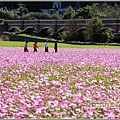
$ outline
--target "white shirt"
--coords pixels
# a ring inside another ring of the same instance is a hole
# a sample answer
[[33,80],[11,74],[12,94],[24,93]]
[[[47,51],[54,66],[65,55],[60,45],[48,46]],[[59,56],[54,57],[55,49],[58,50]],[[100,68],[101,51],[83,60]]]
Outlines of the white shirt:
[[46,41],[45,43],[45,47],[48,47],[48,43]]

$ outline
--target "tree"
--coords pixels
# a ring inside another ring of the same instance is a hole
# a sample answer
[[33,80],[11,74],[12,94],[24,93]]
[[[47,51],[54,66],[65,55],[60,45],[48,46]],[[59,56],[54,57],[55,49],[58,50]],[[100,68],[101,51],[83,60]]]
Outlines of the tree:
[[114,36],[113,32],[112,31],[108,29],[101,31],[101,29],[104,25],[101,20],[100,20],[97,18],[93,18],[89,20],[88,19],[87,25],[87,29],[89,30],[85,31],[84,36],[87,36],[86,38],[90,38],[88,36],[90,36],[91,43],[92,42],[103,42],[103,43],[107,42],[111,42],[111,40]]
[[19,14],[21,19],[22,15],[27,14],[29,11],[26,7],[25,5],[20,3],[19,5],[18,3],[19,8],[18,6],[18,12],[19,10],[18,16]]
[[90,37],[91,42],[97,42],[97,39],[100,32],[100,30],[103,26],[103,25],[102,21],[97,18],[91,18],[93,19],[89,19],[87,23],[87,26],[88,32],[87,32]]
[[119,18],[120,14],[120,8],[119,4],[115,3],[113,4],[115,5],[108,3],[104,2],[106,3],[93,3],[91,6],[87,5],[85,7],[78,9],[75,13],[74,19],[75,18],[79,18],[77,19],[81,18],[80,19],[82,18],[85,19],[89,19],[93,17],[102,18]]
[[102,4],[103,3],[93,3],[91,7],[92,9],[92,17],[105,18],[107,16],[103,9]]
[[75,10],[71,7],[73,6],[70,6],[66,8],[66,11],[63,15],[63,19],[73,19],[75,15]]
[[10,11],[2,9],[1,7],[0,10],[0,18],[5,19],[17,19],[18,17],[18,16]]
[[82,17],[84,19],[90,19],[92,16],[92,10],[91,6],[87,5],[86,7],[81,8],[76,11],[75,18],[77,18],[77,16],[81,18]]
[[118,18],[120,15],[119,10],[120,12],[120,6],[119,5],[115,3],[114,6],[109,4],[110,3],[93,3],[92,6],[91,5],[93,11],[92,14],[93,17],[104,18]]

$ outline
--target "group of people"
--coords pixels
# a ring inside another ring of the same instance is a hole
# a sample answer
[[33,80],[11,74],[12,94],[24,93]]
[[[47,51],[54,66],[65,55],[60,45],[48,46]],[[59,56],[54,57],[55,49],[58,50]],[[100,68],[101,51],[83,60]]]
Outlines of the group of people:
[[[34,42],[33,46],[34,50],[33,52],[37,52],[38,47],[39,48],[37,44],[37,42]],[[24,46],[24,52],[29,52],[28,49],[28,43],[27,40]],[[45,52],[48,52],[48,41],[46,41],[45,44]],[[58,49],[57,45],[57,42],[54,43],[54,49],[56,53]]]

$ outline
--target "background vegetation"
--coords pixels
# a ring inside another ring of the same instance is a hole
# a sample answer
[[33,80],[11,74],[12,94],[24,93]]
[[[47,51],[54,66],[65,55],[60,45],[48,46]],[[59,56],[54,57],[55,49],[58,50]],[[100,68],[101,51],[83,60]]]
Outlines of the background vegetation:
[[26,34],[36,36],[45,37],[45,36],[51,39],[52,38],[58,39],[71,42],[75,41],[78,42],[89,42],[94,43],[92,42],[103,43],[110,43],[114,42],[113,37],[114,39],[114,35],[112,31],[108,29],[102,30],[101,29],[104,25],[100,19],[105,18],[119,18],[120,16],[120,7],[119,3],[112,3],[102,2],[87,4],[85,6],[78,8],[73,8],[72,6],[68,6],[63,14],[58,14],[53,8],[49,9],[51,10],[51,14],[44,13],[43,14],[41,10],[33,12],[29,7],[28,9],[25,3],[24,5],[24,1],[21,5],[18,1],[18,3],[14,3],[12,7],[10,2],[6,4],[2,3],[0,3],[1,8],[0,9],[0,23],[3,23],[5,19],[14,20],[20,20],[18,19],[27,20],[46,19],[88,19],[87,26],[87,28],[79,31],[76,32],[76,34],[73,27],[71,32],[69,29],[67,29],[59,33],[57,33],[57,37],[55,36],[54,35],[50,29],[41,33],[35,33],[35,31],[31,29],[24,31],[20,31],[16,29],[14,30],[8,31],[12,33],[13,32],[16,34]]
[[[120,16],[120,6],[118,1],[118,3],[110,4],[110,2],[105,2],[91,3],[91,5],[90,6],[87,2],[86,5],[84,7],[76,8],[72,8],[72,6],[69,6],[67,7],[65,12],[63,13],[58,14],[55,9],[51,8],[48,10],[51,10],[51,14],[44,13],[43,14],[41,10],[35,12],[31,11],[30,6],[28,9],[27,7],[24,3],[24,1],[22,4],[18,3],[15,3],[9,2],[9,4],[7,3],[0,3],[0,19],[32,19],[82,19],[89,19],[93,17],[104,18],[119,18]],[[53,11],[55,12],[52,12]]]

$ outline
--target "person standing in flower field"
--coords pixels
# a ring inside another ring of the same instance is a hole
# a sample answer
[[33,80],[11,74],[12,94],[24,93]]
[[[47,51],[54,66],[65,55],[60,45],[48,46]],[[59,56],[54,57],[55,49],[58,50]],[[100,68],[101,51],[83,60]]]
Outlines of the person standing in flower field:
[[48,52],[48,41],[46,41],[45,44],[45,52]]
[[57,42],[55,42],[54,47],[56,53],[58,48],[57,46]]
[[24,46],[24,52],[29,52],[28,49],[28,43],[27,40]]
[[37,52],[37,48],[39,48],[37,44],[37,43],[36,41],[33,45],[34,51],[32,52]]

